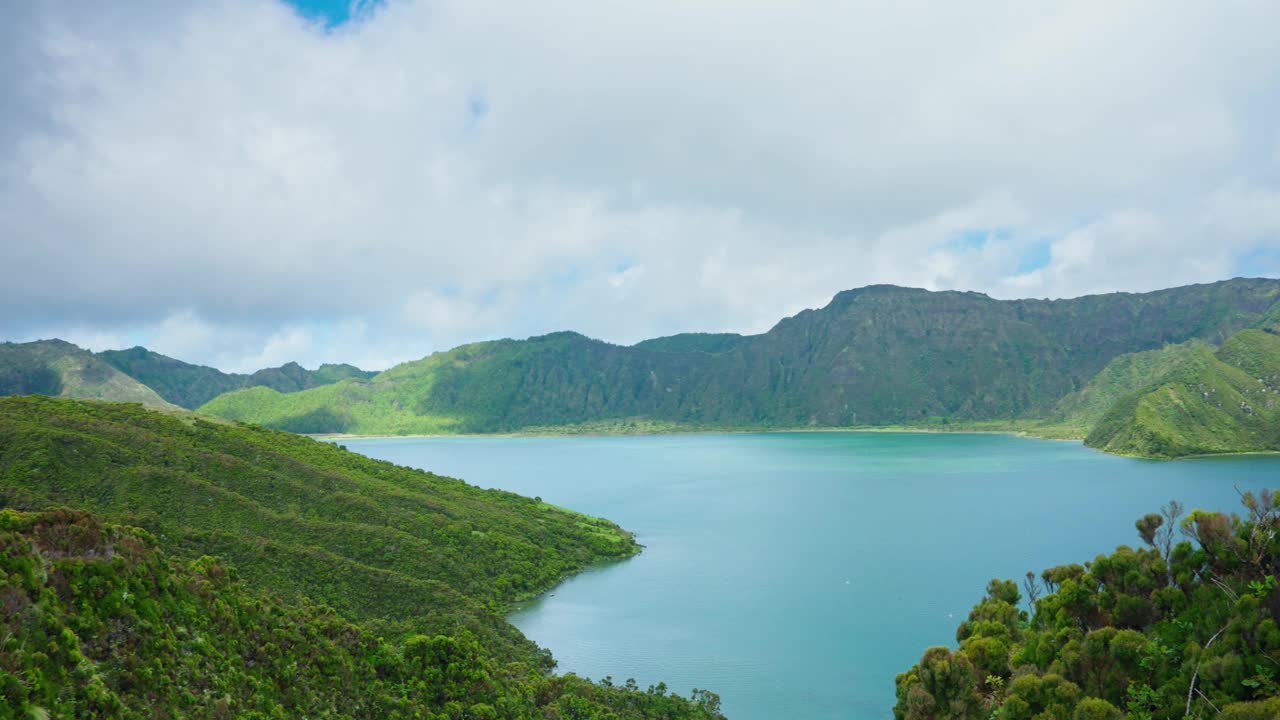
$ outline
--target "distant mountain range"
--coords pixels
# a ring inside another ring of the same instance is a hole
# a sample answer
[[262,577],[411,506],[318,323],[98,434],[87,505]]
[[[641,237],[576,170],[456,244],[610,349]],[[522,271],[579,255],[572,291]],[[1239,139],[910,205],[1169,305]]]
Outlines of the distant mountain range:
[[54,339],[20,344],[6,343],[0,344],[0,395],[30,395],[37,394],[60,397],[140,403],[149,407],[173,407],[154,390],[91,353],[70,343]]
[[1280,314],[1280,280],[1239,279],[1141,294],[1118,293],[1065,300],[996,300],[982,294],[874,286],[840,293],[823,309],[804,311],[761,335],[687,334],[646,341],[632,347],[616,346],[572,333],[470,344],[395,367],[366,382],[348,381],[288,395],[259,388],[223,395],[202,408],[205,413],[303,432],[382,434],[513,431],[573,427],[614,432],[632,426],[661,429],[778,428],[900,425],[960,428],[987,421],[1017,422],[1020,429],[1084,438],[1122,396],[1137,391],[1191,357],[1196,346],[1210,351],[1243,330],[1265,326]]
[[249,374],[225,373],[214,368],[191,364],[139,347],[93,353],[59,339],[21,343],[0,343],[0,396],[40,394],[73,398],[136,402],[155,407],[174,406],[193,409],[224,393],[251,387],[267,387],[285,393],[313,388],[350,378],[367,379],[377,374],[344,364],[325,364],[314,370],[307,370],[294,362]]
[[[172,403],[211,415],[305,433],[399,434],[710,429],[779,429],[901,425],[960,430],[992,422],[1035,434],[1081,438],[1107,451],[1160,457],[1235,450],[1280,449],[1268,389],[1239,385],[1241,373],[1257,375],[1274,359],[1270,331],[1280,326],[1280,279],[1238,279],[1140,294],[1117,293],[1062,300],[997,300],[975,292],[937,292],[881,285],[838,293],[825,308],[803,311],[759,335],[689,333],[648,340],[626,348],[570,332],[465,345],[374,374],[349,366],[325,366],[309,372],[293,364],[248,375],[233,375],[185,363],[140,348],[102,353],[96,357]],[[1157,383],[1166,377],[1178,387],[1209,386],[1199,372],[1213,372],[1245,405],[1215,417],[1207,430],[1217,442],[1187,439],[1207,416],[1161,409],[1162,424],[1151,421]],[[41,392],[39,363],[30,363],[27,371],[8,381],[14,392]]]
[[294,361],[276,368],[261,369],[251,374],[226,373],[211,367],[190,364],[140,347],[125,350],[100,352],[97,356],[114,367],[152,388],[169,402],[190,409],[197,408],[221,394],[251,387],[267,387],[282,393],[295,392],[334,383],[347,378],[368,379],[377,374],[346,364],[324,364],[315,370],[306,370]]

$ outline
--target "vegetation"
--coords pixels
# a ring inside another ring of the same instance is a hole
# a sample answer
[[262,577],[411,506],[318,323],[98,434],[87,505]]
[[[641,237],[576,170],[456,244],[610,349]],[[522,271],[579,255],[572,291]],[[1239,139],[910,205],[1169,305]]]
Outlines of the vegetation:
[[668,352],[701,352],[716,354],[728,351],[739,345],[746,337],[733,333],[684,333],[675,335],[650,339],[637,343],[635,347],[644,349]]
[[1119,400],[1150,385],[1153,379],[1162,377],[1206,350],[1212,352],[1210,345],[1198,340],[1192,340],[1185,343],[1169,345],[1159,349],[1121,355],[1110,362],[1080,390],[1068,395],[1058,402],[1046,422],[1042,432],[1047,433],[1056,428],[1063,434],[1083,439]]
[[1231,337],[1217,350],[1200,344],[1189,349],[1169,371],[1117,401],[1085,439],[1088,445],[1114,453],[1156,457],[1167,457],[1226,452],[1280,450],[1280,337],[1263,330],[1246,330]]
[[343,615],[381,632],[453,633],[465,627],[498,656],[544,666],[549,660],[500,616],[509,604],[536,594],[593,562],[628,557],[639,550],[631,536],[611,523],[555,508],[540,501],[366,458],[336,446],[278,431],[162,415],[131,405],[78,402],[32,397],[0,399],[0,506],[34,511],[62,505],[91,511],[109,520],[142,527],[160,538],[169,550],[188,558],[217,554],[231,562],[248,582],[294,601],[304,596],[329,605]]
[[29,395],[33,394],[139,403],[158,408],[171,407],[157,393],[81,348],[61,340],[43,340],[27,343],[0,343],[0,395]]
[[193,409],[224,393],[251,387],[267,387],[283,393],[288,393],[330,384],[349,378],[366,379],[376,374],[345,364],[324,364],[314,371],[307,370],[292,362],[279,367],[260,370],[250,375],[222,372],[214,368],[186,363],[140,347],[136,347],[126,350],[97,352],[98,357],[115,368],[153,389],[167,401],[184,408]]
[[454,636],[414,634],[397,643],[378,638],[329,608],[304,601],[290,602],[253,590],[226,564],[207,555],[183,562],[162,551],[152,532],[109,524],[84,511],[55,509],[40,514],[0,510],[0,657],[0,720],[39,718],[247,718],[380,718],[395,719],[576,718],[717,720],[719,701],[713,693],[695,690],[690,699],[666,693],[662,685],[642,692],[632,684],[618,688],[571,676],[551,677],[524,663],[500,661],[465,631]]
[[1151,457],[1280,449],[1280,420],[1274,407],[1275,343],[1280,324],[1280,280],[1241,279],[1137,295],[1120,293],[1057,301],[998,301],[978,293],[938,292],[876,285],[839,294],[822,310],[804,311],[760,335],[687,333],[620,347],[570,332],[469,344],[375,374],[347,365],[327,365],[310,372],[293,363],[247,375],[227,374],[137,348],[93,355],[61,341],[0,346],[0,394],[41,394],[133,401],[164,407],[167,400],[211,417],[247,422],[303,434],[604,433],[821,428],[898,428],[940,431],[1001,431],[1084,441],[1108,452]]
[[[636,420],[703,428],[778,428],[942,424],[999,421],[1061,426],[1097,415],[1097,397],[1110,397],[1116,385],[1164,361],[1163,354],[1132,361],[1126,372],[1117,367],[1103,391],[1057,407],[1119,356],[1195,341],[1218,345],[1237,332],[1264,323],[1280,299],[1280,280],[1236,280],[1142,294],[1119,293],[1066,300],[998,301],[978,293],[937,292],[878,285],[838,294],[824,309],[805,311],[756,336],[681,335],[622,348],[572,333],[472,344],[392,368],[368,381],[352,380],[288,395],[255,388],[218,397],[200,409],[211,415],[304,432],[372,434],[483,433]],[[1084,435],[1083,425],[1070,434]]]
[[1023,582],[1031,612],[1020,608],[1022,594],[1013,580],[991,580],[986,595],[957,630],[958,648],[930,647],[917,665],[897,677],[896,720],[1102,720],[1176,718],[1272,719],[1280,716],[1280,582],[1280,495],[1244,493],[1242,516],[1197,510],[1185,515],[1176,501],[1136,522],[1143,547],[1122,547],[1089,563],[1050,568],[1038,576],[1029,572]]

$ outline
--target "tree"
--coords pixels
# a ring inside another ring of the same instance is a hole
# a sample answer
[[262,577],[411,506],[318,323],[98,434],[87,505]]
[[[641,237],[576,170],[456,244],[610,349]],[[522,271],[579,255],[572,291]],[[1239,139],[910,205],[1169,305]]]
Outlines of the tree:
[[1184,512],[1184,506],[1178,500],[1172,500],[1162,508],[1160,513],[1149,513],[1134,523],[1143,541],[1157,551],[1165,562],[1166,568],[1166,584],[1172,586],[1174,581],[1171,560],[1174,536],[1178,526],[1178,520]]
[[1034,612],[1036,602],[1040,594],[1040,585],[1033,571],[1027,571],[1023,584],[1029,599],[1029,606],[1031,611]]

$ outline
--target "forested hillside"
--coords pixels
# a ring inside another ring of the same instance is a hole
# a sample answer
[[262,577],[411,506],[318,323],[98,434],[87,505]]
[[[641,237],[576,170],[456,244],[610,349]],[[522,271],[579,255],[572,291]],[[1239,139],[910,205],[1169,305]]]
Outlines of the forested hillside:
[[1280,450],[1280,337],[1264,330],[1246,330],[1231,337],[1217,351],[1207,346],[1196,346],[1164,373],[1152,375],[1140,389],[1119,399],[1097,423],[1085,444],[1115,453],[1156,457],[1167,457],[1226,452]]
[[[659,692],[635,692],[544,675],[553,661],[501,617],[511,602],[540,592],[595,561],[625,558],[639,550],[632,536],[611,523],[515,495],[377,461],[289,433],[154,413],[135,405],[57,400],[38,396],[0,399],[0,508],[37,512],[68,506],[75,512],[0,515],[0,560],[13,585],[2,592],[9,632],[0,645],[0,688],[11,714],[29,704],[70,717],[302,717],[612,717],[715,718],[715,697],[702,692],[694,703]],[[200,558],[214,554],[234,566],[238,584],[221,563]],[[98,517],[143,528],[138,531],[104,526]],[[181,563],[174,565],[153,549],[157,544]]]
[[208,555],[184,562],[161,551],[157,536],[140,529],[107,524],[87,512],[61,509],[35,514],[0,509],[0,570],[9,581],[0,589],[4,638],[0,645],[0,719],[61,718],[210,718],[383,718],[387,719],[584,718],[717,720],[719,700],[711,693],[696,690],[689,701],[657,687],[644,691],[595,684],[572,676],[553,678],[524,663],[502,662],[465,631],[454,636],[413,634],[396,643],[376,636],[328,608],[303,601],[288,602],[241,581],[234,569]]
[[93,511],[112,521],[140,526],[164,539],[169,549],[191,557],[212,553],[228,559],[250,583],[293,598],[305,595],[375,627],[440,632],[464,625],[509,656],[535,661],[533,647],[495,613],[512,601],[533,595],[596,560],[627,557],[639,550],[629,534],[608,523],[505,492],[480,490],[463,482],[382,462],[285,432],[170,417],[129,405],[72,402],[33,397],[0,399],[0,504],[24,510],[66,506]]
[[801,312],[757,336],[686,335],[621,348],[572,333],[472,344],[393,368],[366,382],[352,381],[287,395],[259,388],[221,396],[200,409],[209,414],[299,431],[392,434],[423,432],[494,432],[632,419],[690,427],[784,428],[1049,418],[1062,398],[1081,389],[1117,356],[1193,341],[1218,345],[1236,332],[1261,324],[1280,299],[1280,280],[1235,280],[1141,294],[1118,293],[1065,300],[999,301],[978,293],[935,292],[878,285],[838,294],[826,308]]
[[1090,562],[1054,567],[1022,580],[1030,612],[1022,608],[1023,595],[1013,580],[992,580],[984,597],[957,630],[958,649],[929,648],[917,665],[897,677],[896,720],[1153,720],[1159,718],[1219,718],[1223,720],[1272,720],[1280,716],[1280,583],[1280,497],[1270,492],[1244,495],[1242,516],[1197,509],[1185,515],[1177,502],[1137,521],[1140,548],[1121,547]]
[[1154,380],[1162,377],[1204,351],[1213,352],[1213,347],[1199,340],[1192,340],[1184,343],[1168,345],[1158,349],[1126,354],[1114,358],[1082,388],[1062,398],[1040,424],[1027,426],[1033,434],[1084,439],[1098,423],[1120,400],[1151,385]]
[[291,362],[277,368],[262,369],[251,374],[225,373],[214,368],[187,363],[140,347],[136,347],[126,350],[110,350],[97,353],[98,357],[122,372],[153,389],[168,402],[191,410],[222,394],[250,387],[268,387],[280,392],[289,393],[333,383],[349,378],[366,379],[376,374],[345,364],[326,364],[313,371]]

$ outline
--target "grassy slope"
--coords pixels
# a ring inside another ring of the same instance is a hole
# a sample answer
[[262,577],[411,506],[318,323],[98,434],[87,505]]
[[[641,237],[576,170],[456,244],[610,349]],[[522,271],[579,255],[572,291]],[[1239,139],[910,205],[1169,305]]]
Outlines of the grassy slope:
[[1169,345],[1159,349],[1121,355],[1110,362],[1082,388],[1062,398],[1044,419],[1017,423],[1016,429],[1034,436],[1059,439],[1084,439],[1118,401],[1150,385],[1152,379],[1162,377],[1189,359],[1199,350],[1212,350],[1207,344],[1196,339],[1184,343]]
[[393,368],[367,382],[349,381],[292,395],[250,390],[219,397],[200,409],[210,414],[304,432],[383,434],[487,432],[642,421],[700,428],[791,428],[1042,419],[1061,398],[1082,387],[1114,357],[1196,339],[1216,344],[1240,329],[1256,324],[1280,297],[1280,281],[1240,280],[1138,295],[1115,294],[1060,301],[998,301],[976,293],[939,292],[880,286],[840,294],[825,308],[786,319],[766,334],[742,338],[723,352],[674,352],[610,345],[572,333],[472,344]]
[[127,350],[114,350],[97,353],[98,357],[115,368],[153,389],[166,400],[181,407],[193,409],[222,394],[250,387],[265,386],[281,392],[293,392],[334,383],[347,378],[366,379],[375,375],[350,365],[326,364],[314,371],[307,370],[292,362],[280,367],[260,370],[250,375],[223,372],[214,368],[187,363],[140,347],[135,347]]
[[1209,347],[1198,347],[1173,369],[1141,390],[1122,398],[1100,420],[1086,439],[1088,445],[1114,453],[1152,457],[1169,457],[1228,452],[1280,450],[1280,410],[1277,399],[1280,388],[1280,337],[1261,330],[1246,330],[1231,337],[1216,353]]
[[173,407],[153,390],[75,345],[59,340],[48,340],[20,344],[6,343],[0,344],[0,395],[44,394],[71,398],[94,399],[122,402],[136,402],[159,408]]
[[629,556],[639,549],[630,535],[610,523],[542,505],[539,501],[365,458],[332,445],[277,431],[166,416],[136,406],[56,400],[38,397],[0,399],[0,505],[30,510],[65,504],[148,529],[184,555],[216,554],[229,559],[249,582],[289,597],[306,596],[331,605],[344,615],[390,631],[410,629],[446,633],[465,626],[501,655],[539,661],[532,645],[498,616],[508,603],[534,595],[594,561]]

